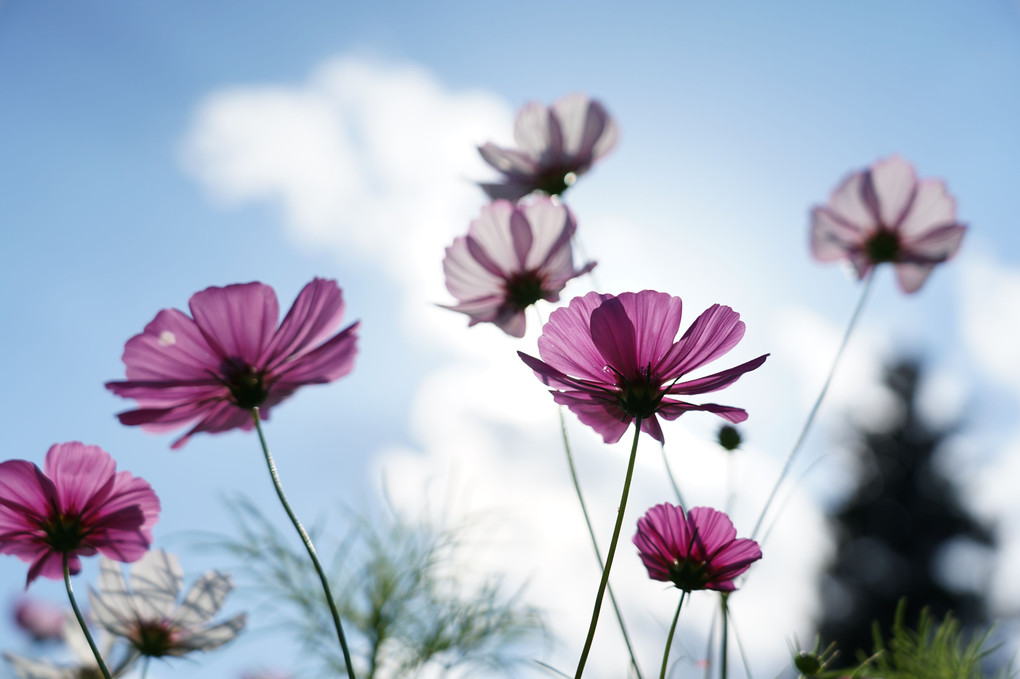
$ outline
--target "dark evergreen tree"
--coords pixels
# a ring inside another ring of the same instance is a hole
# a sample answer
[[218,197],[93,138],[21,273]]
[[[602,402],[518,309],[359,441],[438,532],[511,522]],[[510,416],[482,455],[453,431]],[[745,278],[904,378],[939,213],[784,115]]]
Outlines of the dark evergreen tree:
[[983,597],[976,592],[953,589],[936,572],[939,552],[955,540],[967,540],[990,548],[993,544],[992,533],[963,509],[954,482],[942,475],[935,462],[936,454],[959,427],[958,422],[937,429],[920,417],[916,404],[922,370],[918,359],[900,359],[886,370],[885,381],[899,402],[892,423],[880,428],[855,424],[851,434],[859,468],[856,488],[831,519],[838,550],[822,585],[823,617],[817,629],[824,642],[835,641],[848,661],[859,650],[867,652],[873,648],[872,627],[876,620],[885,634],[891,628],[899,600],[906,600],[905,620],[917,620],[925,606],[939,619],[951,610],[965,627],[980,627],[986,623]]

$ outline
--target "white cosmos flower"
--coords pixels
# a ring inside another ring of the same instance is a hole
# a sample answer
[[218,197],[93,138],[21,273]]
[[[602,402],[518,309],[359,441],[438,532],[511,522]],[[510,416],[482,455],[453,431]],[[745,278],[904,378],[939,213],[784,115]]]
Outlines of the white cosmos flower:
[[194,651],[213,649],[233,639],[243,629],[246,615],[240,614],[224,622],[209,626],[208,622],[220,609],[226,596],[233,588],[230,575],[216,571],[208,571],[195,582],[179,606],[177,601],[184,577],[177,557],[162,550],[152,550],[130,567],[130,587],[123,575],[120,564],[105,558],[100,561],[99,592],[90,588],[92,614],[98,624],[111,633],[126,640],[142,655],[158,657],[167,656],[182,656]]

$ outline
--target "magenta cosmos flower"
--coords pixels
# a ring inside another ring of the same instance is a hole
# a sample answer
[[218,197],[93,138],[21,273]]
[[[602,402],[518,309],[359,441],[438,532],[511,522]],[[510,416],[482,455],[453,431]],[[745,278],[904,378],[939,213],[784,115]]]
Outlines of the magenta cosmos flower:
[[967,227],[957,221],[955,202],[948,192],[943,181],[936,179],[918,179],[911,164],[897,156],[876,161],[870,168],[851,174],[834,191],[827,205],[812,210],[811,249],[815,258],[821,261],[848,260],[862,280],[876,264],[893,263],[900,288],[907,293],[917,292],[934,267],[956,254]]
[[479,217],[472,222],[467,235],[457,238],[447,250],[443,264],[448,291],[460,301],[458,305],[444,307],[469,315],[469,326],[484,322],[492,322],[509,335],[522,338],[526,328],[525,309],[540,299],[555,302],[568,281],[591,270],[596,264],[591,262],[579,269],[574,269],[571,239],[576,229],[574,217],[566,207],[542,197],[529,205],[515,205],[509,201],[498,200],[483,208]]
[[69,572],[76,575],[81,569],[80,556],[93,556],[97,551],[112,559],[124,562],[134,562],[144,555],[152,541],[152,529],[159,516],[161,502],[148,483],[126,471],[116,472],[116,464],[109,454],[98,447],[72,442],[52,446],[46,456],[43,471],[29,461],[13,460],[0,463],[0,553],[12,554],[31,564],[27,579],[27,585],[39,576],[63,579],[63,556],[67,553]]
[[556,402],[569,408],[581,421],[603,436],[606,443],[616,443],[633,420],[640,417],[642,430],[662,443],[663,434],[656,415],[670,421],[691,410],[709,411],[737,424],[747,419],[744,409],[714,404],[696,404],[670,398],[712,392],[728,386],[745,373],[763,365],[767,354],[732,368],[702,378],[680,381],[685,375],[730,351],[741,339],[746,326],[729,306],[714,305],[700,315],[680,339],[675,341],[681,320],[682,299],[658,292],[647,290],[615,296],[593,292],[573,299],[567,307],[553,311],[537,343],[542,361],[518,351],[523,361],[549,386]]
[[638,548],[640,557],[652,579],[673,583],[678,588],[687,592],[706,589],[721,591],[732,591],[736,588],[733,580],[748,569],[752,563],[762,558],[760,547],[754,540],[736,537],[736,532],[728,516],[724,513],[708,507],[695,507],[685,514],[682,507],[664,503],[652,507],[637,523],[638,529],[633,541]]
[[189,299],[190,316],[176,309],[161,310],[142,332],[127,341],[123,355],[127,380],[107,382],[106,387],[118,395],[136,400],[139,408],[117,414],[121,422],[156,432],[171,430],[198,422],[171,446],[177,449],[197,432],[219,433],[237,428],[252,429],[252,409],[259,406],[261,418],[268,419],[270,408],[284,400],[305,384],[328,383],[351,372],[356,352],[356,322],[333,336],[343,317],[344,305],[341,291],[334,280],[315,279],[304,287],[278,328],[279,307],[274,289],[258,282],[206,288]]
[[13,608],[13,619],[16,625],[36,642],[42,642],[63,639],[65,626],[68,610],[62,607],[45,600],[23,597],[16,602]]
[[505,179],[502,183],[485,183],[479,184],[491,198],[517,200],[536,190],[552,195],[560,195],[581,175],[588,171],[596,160],[607,154],[614,146],[618,138],[618,129],[601,103],[582,94],[572,94],[557,100],[550,108],[535,102],[527,103],[518,113],[513,131],[517,149],[502,148],[490,142],[479,147],[479,151],[486,162],[504,175]]

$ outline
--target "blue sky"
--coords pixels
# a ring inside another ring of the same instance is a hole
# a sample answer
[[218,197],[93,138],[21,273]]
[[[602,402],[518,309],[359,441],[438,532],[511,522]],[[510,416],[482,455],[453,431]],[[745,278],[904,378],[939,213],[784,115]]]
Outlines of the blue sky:
[[[1020,506],[994,479],[1015,477],[1020,366],[1014,347],[1020,328],[1020,238],[1011,201],[1020,155],[1020,9],[1012,2],[698,3],[524,3],[488,7],[473,3],[183,2],[178,3],[10,1],[0,5],[0,196],[4,347],[8,362],[3,457],[41,461],[51,443],[78,439],[106,447],[123,467],[150,480],[165,502],[157,537],[193,574],[217,565],[189,549],[185,533],[198,526],[231,529],[220,498],[240,491],[274,505],[253,436],[196,437],[182,452],[169,452],[171,439],[120,427],[112,414],[129,406],[103,391],[102,382],[122,376],[122,344],[165,306],[184,308],[193,291],[256,279],[275,286],[284,309],[314,274],[337,278],[348,300],[348,318],[363,320],[361,351],[354,374],[334,385],[306,389],[276,411],[268,431],[284,477],[304,517],[377,506],[383,475],[411,512],[443,483],[463,492],[462,509],[506,512],[507,546],[540,556],[577,533],[550,564],[522,558],[509,577],[533,581],[537,597],[555,589],[573,566],[594,571],[565,482],[550,402],[512,353],[534,347],[535,327],[521,343],[442,310],[441,253],[484,204],[470,180],[490,178],[472,146],[487,140],[509,141],[513,112],[523,103],[582,90],[602,99],[622,129],[618,148],[567,194],[586,251],[600,262],[595,278],[606,292],[656,288],[684,297],[688,318],[717,300],[742,312],[749,332],[732,360],[773,352],[764,369],[746,378],[723,400],[748,407],[751,446],[739,460],[747,486],[734,514],[739,528],[753,522],[763,491],[750,480],[774,477],[856,299],[857,286],[837,269],[816,264],[806,254],[807,214],[847,172],[895,151],[915,163],[921,175],[944,177],[971,231],[957,260],[937,271],[919,295],[903,297],[883,271],[829,405],[830,423],[849,408],[881,411],[881,395],[870,386],[879,360],[902,346],[922,352],[933,363],[932,412],[966,407],[972,427],[952,462],[982,512],[1001,521],[1005,558],[1020,556]],[[720,461],[688,450],[703,445],[717,422],[693,415],[666,428],[667,445],[701,504],[724,498]],[[593,496],[610,518],[623,456],[575,426]],[[820,535],[820,524],[789,519],[788,540],[778,528],[760,581],[792,583],[817,569],[817,558],[790,553],[800,530]],[[597,574],[588,576],[553,606],[560,638],[551,659],[569,665],[580,642],[576,611],[588,608]],[[637,625],[647,631],[649,653],[660,647],[659,628],[672,605],[631,562]],[[764,668],[780,663],[790,634],[806,634],[813,596],[805,587],[791,597],[790,629],[756,636]],[[255,643],[209,657],[206,665],[165,666],[160,675],[235,676],[258,654]],[[796,499],[815,517],[847,468],[837,461],[807,476]],[[749,578],[746,629],[779,604]],[[20,560],[0,558],[0,585],[15,597],[25,574]],[[649,471],[631,511],[664,499],[660,472]],[[804,464],[830,450],[824,421],[805,449]],[[549,516],[515,512],[515,502],[558,514],[551,536],[533,528]],[[507,478],[542,481],[503,496],[487,486]],[[1020,589],[997,589],[1005,610],[1020,602]],[[57,598],[60,587],[38,583],[32,592]],[[587,291],[590,281],[576,281],[563,298]],[[477,563],[504,563],[498,550]],[[17,638],[0,621],[0,640]]]

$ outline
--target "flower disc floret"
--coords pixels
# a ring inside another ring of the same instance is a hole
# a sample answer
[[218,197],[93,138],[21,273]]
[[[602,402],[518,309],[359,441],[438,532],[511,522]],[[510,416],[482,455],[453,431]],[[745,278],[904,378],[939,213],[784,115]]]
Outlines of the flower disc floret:
[[638,529],[633,541],[651,579],[673,583],[678,588],[688,592],[706,589],[721,591],[733,591],[736,587],[734,580],[763,556],[759,546],[754,540],[736,537],[736,532],[727,514],[708,507],[695,507],[685,514],[682,507],[664,503],[653,507],[637,522]]
[[97,551],[112,559],[125,562],[134,562],[144,555],[152,541],[152,529],[160,513],[160,501],[147,482],[125,471],[117,472],[114,460],[100,447],[71,442],[52,446],[46,456],[43,471],[29,461],[15,460],[0,463],[0,553],[14,554],[30,564],[27,580],[29,584],[39,575],[56,580],[63,578],[63,560],[66,554],[70,574],[77,574],[81,570],[80,556],[93,556]]
[[358,322],[331,336],[343,320],[344,305],[342,293],[335,281],[316,278],[303,288],[281,324],[277,325],[279,305],[273,288],[258,282],[210,288],[193,295],[189,302],[190,316],[176,309],[162,309],[144,330],[126,343],[123,356],[127,380],[107,382],[106,387],[118,395],[136,400],[138,408],[117,414],[121,422],[159,433],[195,423],[186,434],[173,443],[174,448],[180,447],[196,432],[220,433],[237,428],[252,429],[252,409],[258,406],[262,419],[268,419],[270,409],[304,385],[327,383],[348,374],[354,367]]
[[549,388],[556,402],[569,408],[581,421],[599,433],[608,444],[619,440],[630,423],[640,419],[641,429],[660,442],[664,440],[658,418],[672,420],[691,410],[712,412],[735,424],[748,418],[745,409],[715,404],[695,404],[672,397],[706,393],[722,389],[765,362],[767,354],[726,370],[704,377],[684,381],[687,374],[730,351],[741,339],[746,329],[738,314],[726,306],[714,305],[700,315],[680,339],[675,340],[681,323],[682,299],[663,293],[647,290],[616,296],[594,292],[572,300],[567,307],[553,311],[537,343],[541,360],[518,351],[522,359]]

